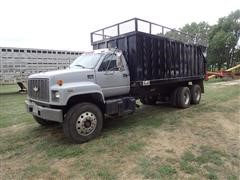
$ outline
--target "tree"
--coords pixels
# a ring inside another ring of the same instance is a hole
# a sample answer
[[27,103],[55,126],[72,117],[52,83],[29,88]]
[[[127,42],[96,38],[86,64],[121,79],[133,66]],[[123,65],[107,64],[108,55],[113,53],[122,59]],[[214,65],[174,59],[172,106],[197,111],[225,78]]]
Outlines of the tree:
[[[180,27],[178,31],[175,31],[173,30],[166,33],[165,36],[182,41],[186,42],[199,43],[203,45],[207,45],[207,40],[210,27],[211,26],[207,24],[209,23],[203,21],[203,22],[198,23],[194,22],[190,23],[192,24],[187,24],[183,27],[181,29]],[[181,33],[179,33],[179,31],[183,32]]]
[[236,10],[235,12],[232,12],[229,16],[225,17],[219,19],[217,25],[212,26],[208,37],[209,41],[208,55],[209,63],[214,66],[217,66],[218,70],[219,70],[226,67],[227,68],[234,66],[239,60],[239,48],[238,44],[240,35],[240,10]]
[[187,24],[182,28],[180,28],[180,32],[181,31],[188,34],[193,36],[194,37],[194,41],[201,44],[207,45],[207,41],[210,28],[210,26],[206,21],[205,23],[204,21],[199,23],[193,22],[191,24]]
[[[182,27],[177,30],[173,30],[166,32],[165,36],[178,40],[185,42],[196,43],[208,46],[208,66],[212,71],[219,70],[223,68],[229,68],[239,63],[240,63],[240,10],[236,10],[225,17],[219,18],[218,23],[215,25],[211,26],[205,21],[199,23],[193,22]],[[184,32],[179,34],[179,31]]]

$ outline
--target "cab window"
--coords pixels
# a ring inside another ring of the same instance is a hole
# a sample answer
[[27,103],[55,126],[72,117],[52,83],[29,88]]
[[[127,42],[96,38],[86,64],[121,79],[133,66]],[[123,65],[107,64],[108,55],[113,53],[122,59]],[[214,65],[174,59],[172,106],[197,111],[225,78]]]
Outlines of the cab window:
[[105,71],[118,70],[116,62],[116,55],[112,54],[110,54],[106,56],[99,68],[98,71]]

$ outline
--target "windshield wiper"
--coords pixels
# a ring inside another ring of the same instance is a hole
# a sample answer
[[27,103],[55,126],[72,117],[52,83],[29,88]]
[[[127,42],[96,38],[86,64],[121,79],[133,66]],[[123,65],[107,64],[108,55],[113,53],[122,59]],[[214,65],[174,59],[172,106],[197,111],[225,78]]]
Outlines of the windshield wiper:
[[83,68],[87,68],[85,66],[78,64],[74,65],[76,66],[81,67]]

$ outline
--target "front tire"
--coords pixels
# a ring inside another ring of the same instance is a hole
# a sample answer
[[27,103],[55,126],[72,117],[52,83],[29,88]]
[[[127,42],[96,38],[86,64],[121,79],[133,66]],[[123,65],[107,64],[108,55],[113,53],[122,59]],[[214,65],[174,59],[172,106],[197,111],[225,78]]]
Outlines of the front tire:
[[37,116],[33,116],[33,117],[37,123],[43,126],[52,126],[58,124],[57,122],[51,121],[46,120],[38,117]]
[[100,109],[95,105],[91,103],[80,103],[70,108],[70,109],[67,113],[64,119],[63,126],[63,130],[66,137],[73,141],[77,143],[82,143],[90,140],[94,138],[99,135],[102,129],[103,119],[103,115]]

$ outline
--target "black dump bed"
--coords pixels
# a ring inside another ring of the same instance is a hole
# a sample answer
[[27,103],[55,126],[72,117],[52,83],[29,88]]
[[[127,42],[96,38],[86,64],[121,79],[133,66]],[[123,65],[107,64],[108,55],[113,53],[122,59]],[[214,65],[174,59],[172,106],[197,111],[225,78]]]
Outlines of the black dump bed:
[[[194,37],[185,34],[188,39],[181,40],[177,40],[167,37],[170,33],[174,32],[180,34],[181,32],[159,25],[135,18],[130,20],[129,20],[91,33],[91,40],[93,49],[110,48],[118,48],[122,50],[129,66],[131,81],[132,84],[144,84],[144,81],[150,81],[151,84],[157,83],[158,84],[178,81],[197,80],[204,79],[206,68],[206,60],[204,56],[204,51],[206,51],[206,47],[200,42],[194,42]],[[144,23],[147,24],[148,29],[144,24]],[[156,26],[159,30],[153,28]]]

